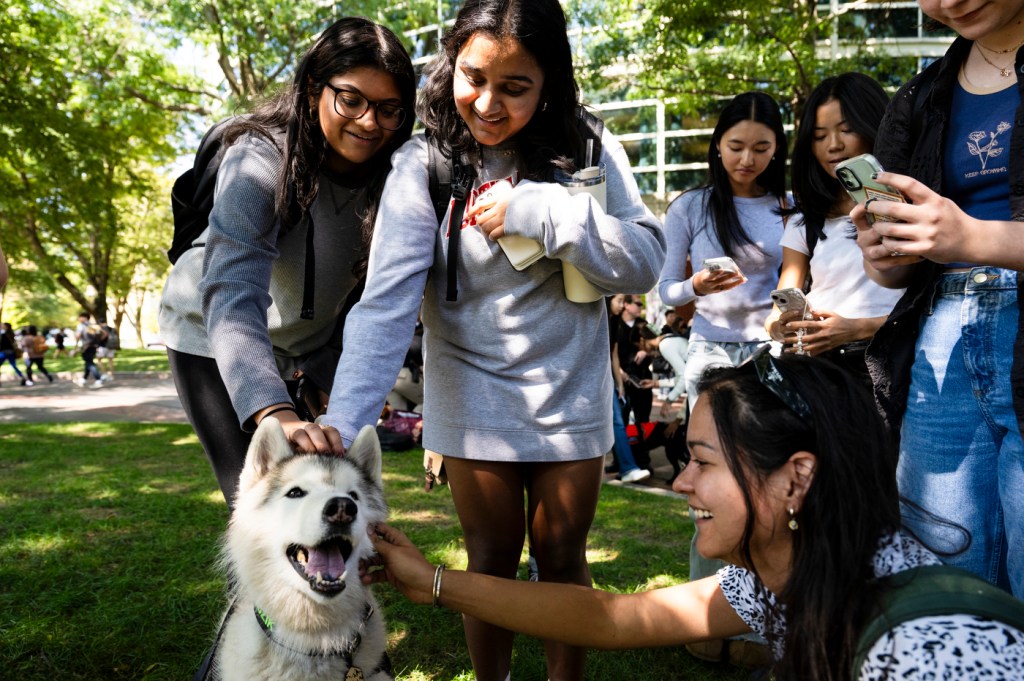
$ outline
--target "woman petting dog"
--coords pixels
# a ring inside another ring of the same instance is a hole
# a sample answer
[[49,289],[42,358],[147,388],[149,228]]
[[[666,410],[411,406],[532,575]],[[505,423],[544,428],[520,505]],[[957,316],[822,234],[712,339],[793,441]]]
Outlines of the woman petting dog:
[[[700,394],[689,422],[688,441],[691,459],[673,487],[688,497],[691,516],[699,527],[698,552],[729,563],[715,575],[676,586],[630,594],[611,593],[569,584],[532,583],[432,566],[399,530],[383,524],[370,530],[383,570],[364,569],[364,583],[388,581],[415,602],[447,607],[502,628],[572,645],[610,649],[677,645],[756,632],[768,639],[775,659],[775,678],[831,680],[859,679],[1024,678],[1024,604],[967,572],[939,565],[939,559],[901,527],[895,451],[867,389],[848,372],[825,359],[787,355],[774,359],[764,348],[741,366],[710,369],[698,386]],[[911,614],[900,624],[878,619],[879,612],[894,618],[900,596],[924,585],[927,598],[940,588],[938,614]],[[976,612],[984,594],[1000,605],[999,617]],[[939,574],[963,580],[951,587],[926,585]],[[947,606],[965,595],[967,607]]]
[[364,274],[371,235],[392,153],[410,137],[414,119],[416,77],[409,56],[393,32],[364,18],[344,18],[326,29],[301,59],[290,87],[251,115],[235,118],[229,125],[208,228],[195,246],[183,254],[167,279],[160,312],[160,324],[180,400],[213,467],[230,509],[254,427],[271,413],[283,423],[299,421],[297,387],[303,376],[314,384],[313,392],[331,390],[349,298],[357,296]]
[[[375,423],[405,356],[422,302],[424,334],[424,448],[443,455],[452,497],[464,534],[471,572],[508,578],[516,575],[527,534],[542,581],[591,585],[584,545],[596,510],[605,456],[612,447],[612,386],[605,306],[601,299],[586,304],[569,301],[564,290],[561,261],[571,262],[603,295],[651,290],[665,258],[660,224],[644,206],[622,146],[606,130],[592,159],[606,168],[607,211],[590,194],[571,195],[554,180],[556,169],[571,171],[591,164],[571,162],[589,139],[579,123],[592,120],[581,110],[563,12],[558,0],[469,0],[463,5],[429,73],[418,112],[432,142],[457,163],[452,181],[473,174],[463,220],[440,224],[431,197],[428,139],[417,135],[397,152],[383,195],[372,246],[365,294],[349,315],[325,427],[284,425],[300,448],[340,452],[364,424]],[[469,615],[463,625],[477,680],[504,681],[510,672],[513,632]],[[552,640],[546,647],[549,678],[561,681],[583,677],[585,650]],[[522,270],[515,269],[497,241],[507,235],[536,240],[545,256]],[[449,274],[457,275],[457,298],[450,301],[446,291]]]

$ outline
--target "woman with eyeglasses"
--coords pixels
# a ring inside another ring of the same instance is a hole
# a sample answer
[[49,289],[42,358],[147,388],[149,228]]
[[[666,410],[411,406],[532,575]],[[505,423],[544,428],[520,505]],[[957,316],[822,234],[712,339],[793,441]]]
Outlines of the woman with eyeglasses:
[[[612,593],[565,584],[541,584],[504,579],[431,565],[401,532],[385,524],[369,529],[380,564],[364,568],[364,582],[390,582],[414,602],[446,607],[514,631],[581,646],[609,649],[673,646],[756,631],[770,642],[773,678],[829,680],[1024,678],[1024,604],[969,574],[939,565],[939,558],[902,529],[894,448],[867,389],[847,372],[825,359],[790,355],[773,358],[765,346],[741,366],[710,369],[703,377],[687,435],[691,459],[673,486],[687,496],[691,516],[700,526],[699,552],[727,563],[716,575],[679,585],[631,594]],[[923,592],[930,610],[906,607]]]
[[339,354],[345,317],[364,280],[369,245],[392,152],[410,137],[414,118],[416,77],[408,54],[391,30],[363,18],[344,18],[328,27],[301,58],[291,85],[252,114],[229,120],[208,229],[180,258],[166,281],[160,312],[160,326],[179,396],[211,464],[230,509],[252,431],[269,414],[284,422],[300,420],[299,379],[312,382],[314,391],[330,391]]

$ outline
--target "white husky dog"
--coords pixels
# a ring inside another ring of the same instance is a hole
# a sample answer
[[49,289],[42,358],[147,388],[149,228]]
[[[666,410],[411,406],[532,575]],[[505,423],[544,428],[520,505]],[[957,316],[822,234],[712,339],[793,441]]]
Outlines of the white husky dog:
[[312,681],[316,680],[379,681],[393,678],[386,652],[385,622],[372,595],[359,579],[357,563],[373,554],[367,533],[368,525],[385,520],[388,512],[382,494],[381,449],[373,426],[364,428],[344,457],[294,453],[279,422],[273,417],[262,420],[249,447],[232,518],[224,540],[222,559],[233,580],[233,603],[226,617],[214,659],[213,678],[228,681],[236,680]]

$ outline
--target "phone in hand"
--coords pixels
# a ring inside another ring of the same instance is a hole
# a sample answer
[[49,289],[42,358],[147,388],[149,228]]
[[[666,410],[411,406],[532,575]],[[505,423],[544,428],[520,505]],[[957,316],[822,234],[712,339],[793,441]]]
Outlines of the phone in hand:
[[626,378],[628,383],[632,385],[637,388],[642,388],[640,380],[635,376],[631,374],[627,374]]
[[[897,188],[876,181],[871,177],[883,170],[876,158],[871,154],[863,154],[843,161],[836,166],[836,174],[840,183],[855,202],[860,203],[873,199],[906,203],[907,199]],[[874,216],[868,212],[868,222],[874,222]]]
[[802,312],[803,319],[808,320],[813,318],[805,296],[802,290],[798,288],[785,288],[773,290],[770,295],[773,302],[778,308],[783,313],[794,310]]
[[710,258],[703,261],[702,268],[712,272],[722,270],[736,274],[742,277],[743,275],[739,268],[733,259],[724,255],[723,257]]

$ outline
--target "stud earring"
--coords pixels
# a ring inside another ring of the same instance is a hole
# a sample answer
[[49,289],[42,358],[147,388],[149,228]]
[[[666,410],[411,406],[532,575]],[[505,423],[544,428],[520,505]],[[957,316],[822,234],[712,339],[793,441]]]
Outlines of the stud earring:
[[788,526],[791,531],[795,531],[799,528],[799,524],[795,517],[795,511],[793,508],[789,508],[788,511],[790,518]]

